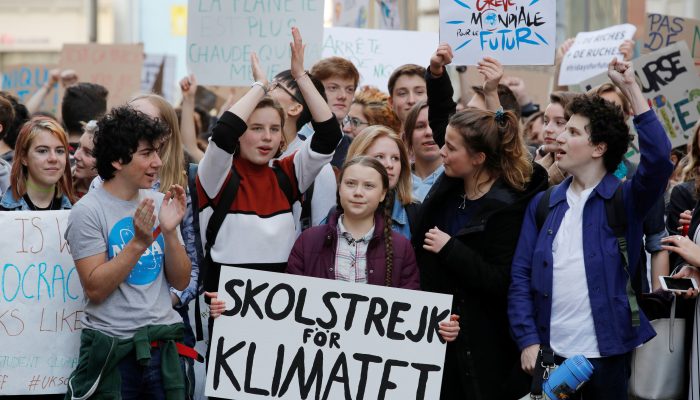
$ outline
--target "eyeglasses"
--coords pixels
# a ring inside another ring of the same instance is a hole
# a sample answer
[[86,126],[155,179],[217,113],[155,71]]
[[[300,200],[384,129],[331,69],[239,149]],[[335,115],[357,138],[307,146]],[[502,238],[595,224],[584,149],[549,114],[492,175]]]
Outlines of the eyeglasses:
[[367,122],[362,121],[358,118],[347,115],[346,116],[343,120],[343,125],[348,125],[348,124],[352,125],[353,128],[358,128],[359,126],[366,125],[371,125]]
[[304,103],[302,99],[298,96],[293,93],[287,88],[279,81],[277,80],[273,80],[270,84],[268,92],[269,91],[270,92],[276,88],[280,88],[290,96],[292,97],[292,99],[301,104],[303,104]]

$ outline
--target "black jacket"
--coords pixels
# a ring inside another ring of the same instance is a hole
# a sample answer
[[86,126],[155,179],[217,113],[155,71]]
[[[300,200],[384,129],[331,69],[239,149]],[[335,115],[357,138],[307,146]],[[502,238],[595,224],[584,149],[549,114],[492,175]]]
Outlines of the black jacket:
[[417,234],[413,237],[423,290],[453,295],[453,313],[460,315],[461,332],[458,340],[447,347],[441,399],[482,399],[486,400],[519,399],[529,391],[530,377],[520,369],[520,353],[510,336],[507,314],[507,293],[510,283],[511,264],[517,243],[524,214],[529,201],[535,194],[547,188],[547,172],[540,166],[534,163],[534,173],[525,191],[519,192],[506,185],[501,179],[497,180],[481,202],[481,208],[467,225],[462,228],[437,254],[423,250],[422,245],[426,232],[442,219],[449,199],[453,199],[463,192],[463,180],[442,175],[426,197],[422,206]]

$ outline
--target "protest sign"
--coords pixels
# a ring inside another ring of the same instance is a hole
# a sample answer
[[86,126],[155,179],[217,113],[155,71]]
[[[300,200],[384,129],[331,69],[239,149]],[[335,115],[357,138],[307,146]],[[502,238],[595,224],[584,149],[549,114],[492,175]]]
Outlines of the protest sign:
[[[350,60],[357,68],[360,73],[360,85],[373,85],[386,92],[388,79],[394,69],[401,65],[411,63],[424,66],[438,46],[438,34],[430,32],[400,31],[351,28],[324,28],[324,34],[322,52],[322,57],[338,56]],[[411,51],[406,51],[406,45],[410,44]]]
[[439,294],[229,267],[221,269],[218,297],[226,302],[227,310],[215,321],[207,376],[206,395],[242,400],[270,397],[285,399],[439,399],[445,346],[437,331],[439,322],[450,318],[451,296]]
[[333,5],[333,26],[340,27],[345,27],[366,28],[368,21],[368,12],[370,5],[370,0],[334,0]]
[[615,57],[622,60],[623,56],[619,51],[619,47],[625,40],[632,39],[636,30],[636,26],[629,24],[622,24],[595,31],[578,33],[573,44],[564,57],[560,68],[559,85],[573,85],[607,71],[609,62]]
[[145,54],[141,76],[141,91],[147,93],[153,92],[162,96],[169,102],[174,103],[175,97],[175,89],[173,83],[176,80],[175,75],[176,61],[175,56],[170,55],[152,54]]
[[[20,103],[26,103],[38,89],[40,89],[49,79],[50,70],[55,69],[57,65],[34,64],[24,65],[9,66],[2,69],[2,85],[1,90],[15,95],[19,99]],[[60,102],[59,92],[57,84],[41,105],[40,111],[45,111],[53,114],[57,113]]]
[[454,52],[454,63],[458,65],[474,65],[485,56],[495,57],[504,65],[553,65],[556,41],[556,0],[522,0],[500,1],[478,0],[440,0],[440,41],[450,44]]
[[75,70],[81,82],[97,83],[107,88],[109,92],[108,101],[108,109],[124,103],[140,91],[142,69],[144,56],[142,44],[65,44],[62,51],[59,64],[62,69],[71,69]]
[[[680,42],[634,59],[635,72],[641,82],[642,92],[655,111],[670,139],[673,147],[684,146],[692,135],[692,129],[694,125],[700,118],[700,79],[696,71],[687,46],[685,42]],[[606,72],[581,83],[582,90],[587,90],[608,81]]]
[[320,52],[323,33],[323,12],[324,2],[320,0],[240,0],[222,2],[215,0],[188,0],[188,21],[186,54],[188,70],[196,75],[199,84],[208,85],[239,86],[249,86],[252,81],[250,58],[251,53],[256,53],[267,77],[271,78],[280,72],[290,67],[290,57],[291,27],[299,27],[306,48],[304,61],[307,68],[320,59]]
[[0,396],[16,394],[34,395],[66,392],[68,377],[77,364],[80,339],[83,293],[68,245],[64,238],[69,211],[25,211],[21,212],[0,212],[0,224],[3,228],[3,233],[0,237],[0,283]]
[[680,41],[685,41],[689,47],[691,59],[693,58],[696,66],[700,65],[700,20],[687,18],[670,16],[648,12],[646,22],[646,33],[642,49],[643,54],[655,51]]

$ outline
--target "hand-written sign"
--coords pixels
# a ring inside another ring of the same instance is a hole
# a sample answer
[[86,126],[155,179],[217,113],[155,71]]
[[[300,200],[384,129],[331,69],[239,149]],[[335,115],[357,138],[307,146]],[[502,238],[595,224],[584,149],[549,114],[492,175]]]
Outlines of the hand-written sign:
[[195,74],[199,83],[205,85],[248,86],[252,80],[250,54],[256,52],[268,78],[290,67],[290,57],[291,27],[295,26],[299,27],[306,48],[304,61],[307,68],[320,59],[320,51],[323,32],[323,0],[189,0],[186,58],[189,71]]
[[0,224],[5,232],[0,238],[0,395],[65,393],[68,377],[77,364],[83,304],[83,293],[70,251],[64,237],[69,211],[49,211],[27,212],[0,212]]
[[[641,82],[642,92],[656,113],[671,141],[673,147],[684,146],[692,135],[692,128],[700,118],[700,79],[694,67],[687,45],[683,41],[638,58],[634,60],[636,74]],[[608,81],[607,74],[602,74],[581,83],[583,89],[588,89]]]
[[619,47],[625,40],[632,39],[636,30],[636,26],[629,24],[622,24],[595,31],[578,33],[573,44],[564,57],[560,68],[559,85],[573,85],[606,71],[611,60],[615,57],[622,60],[623,56],[619,51]]
[[[25,65],[9,66],[2,69],[2,83],[1,90],[7,92],[14,94],[19,99],[20,103],[26,103],[36,91],[40,89],[49,79],[50,70],[57,67],[54,65],[49,65],[38,64],[34,65]],[[56,115],[60,100],[57,85],[46,98],[40,107],[40,111],[45,111]]]
[[222,267],[218,296],[227,303],[227,310],[215,321],[207,378],[206,395],[242,400],[266,397],[288,399],[438,399],[440,392],[445,346],[437,331],[438,323],[449,318],[452,297],[445,295],[228,267]]
[[453,47],[455,64],[474,65],[485,56],[492,56],[505,65],[552,65],[554,60],[556,32],[556,1],[552,0],[440,0],[440,41],[449,43]]
[[695,65],[700,65],[700,20],[651,13],[647,14],[646,35],[642,50],[643,53],[648,53],[681,41],[685,41],[689,47],[691,58],[695,60]]
[[62,69],[71,69],[75,70],[81,82],[97,83],[107,88],[109,92],[107,108],[123,104],[140,91],[142,69],[144,56],[142,44],[66,44],[63,48],[59,64]]
[[[350,28],[325,28],[322,51],[322,57],[338,56],[348,59],[356,66],[360,73],[360,85],[372,85],[386,91],[388,79],[394,69],[402,65],[411,63],[420,65],[424,65],[438,46],[438,34],[430,32],[400,31]],[[406,51],[406,45],[410,45],[411,51]]]

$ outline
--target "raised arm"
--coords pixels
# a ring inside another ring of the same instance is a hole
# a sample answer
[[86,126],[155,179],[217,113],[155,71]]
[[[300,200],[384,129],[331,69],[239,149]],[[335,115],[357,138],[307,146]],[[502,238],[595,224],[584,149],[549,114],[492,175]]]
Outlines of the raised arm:
[[183,78],[180,82],[180,86],[183,96],[181,111],[180,132],[183,145],[188,154],[191,156],[195,163],[199,162],[205,154],[197,147],[197,138],[195,124],[195,94],[198,86],[194,74],[191,74]]
[[53,69],[49,71],[49,76],[47,81],[26,101],[25,105],[30,115],[31,115],[39,111],[40,108],[45,99],[51,92],[55,87],[59,80],[61,72],[60,69]]
[[485,100],[487,109],[491,111],[497,111],[501,106],[498,94],[498,85],[504,73],[503,68],[499,61],[490,57],[486,57],[478,63],[477,69],[484,78],[484,83],[483,87]]
[[293,27],[292,32],[293,41],[290,45],[291,49],[291,73],[296,82],[307,105],[314,121],[319,122],[323,122],[328,120],[334,116],[328,104],[315,87],[308,74],[304,69],[304,55],[305,45],[303,44],[299,28]]
[[428,99],[428,116],[429,124],[433,133],[434,142],[441,148],[444,144],[445,131],[448,124],[449,117],[456,112],[456,104],[452,99],[454,92],[450,79],[444,67],[452,62],[453,54],[451,47],[445,43],[441,43],[431,57],[430,64],[425,76]]

